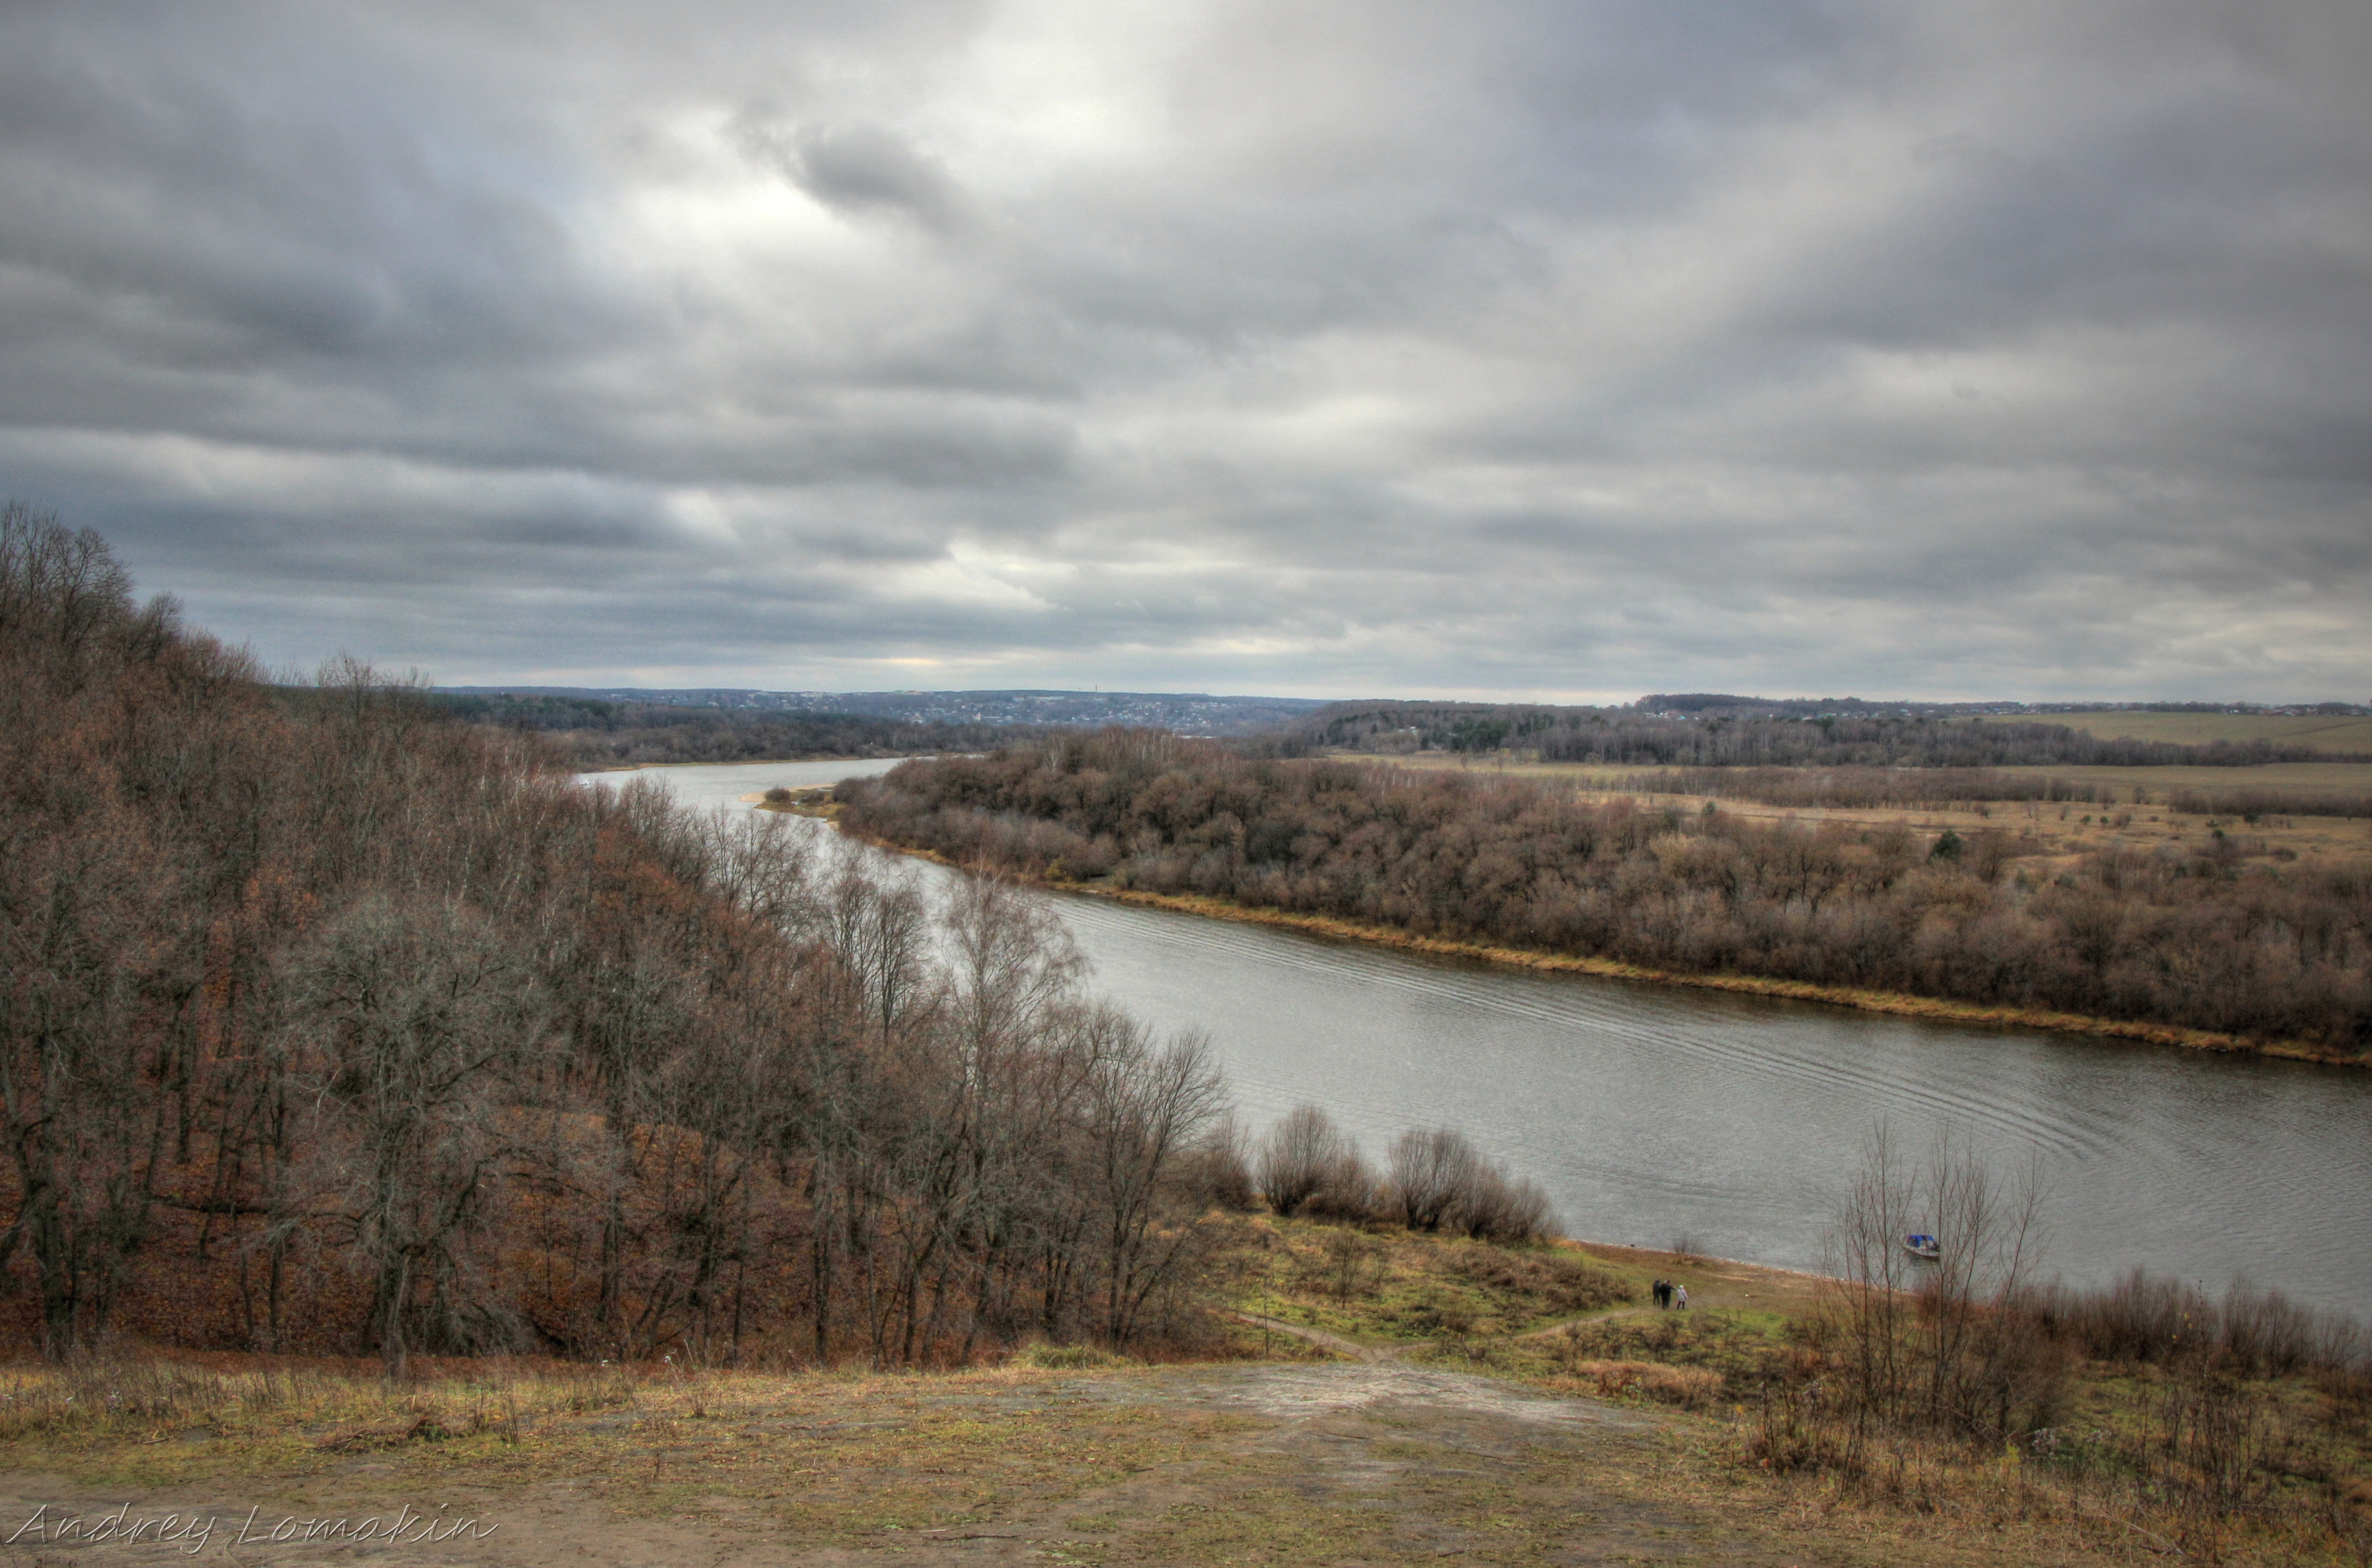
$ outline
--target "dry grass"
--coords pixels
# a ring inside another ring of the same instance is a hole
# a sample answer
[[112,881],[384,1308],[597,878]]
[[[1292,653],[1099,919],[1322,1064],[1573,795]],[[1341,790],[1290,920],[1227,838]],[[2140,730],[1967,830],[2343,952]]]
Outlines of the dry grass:
[[[250,1358],[215,1357],[219,1368],[142,1355],[64,1367],[17,1366],[0,1378],[0,1435],[13,1469],[69,1476],[102,1486],[174,1491],[268,1480],[431,1494],[459,1479],[499,1492],[552,1481],[591,1481],[605,1505],[627,1516],[663,1516],[703,1497],[762,1503],[795,1537],[820,1541],[957,1525],[1018,1498],[1058,1500],[1180,1455],[1227,1425],[1227,1418],[1160,1415],[1143,1407],[1100,1401],[1052,1424],[1037,1418],[1056,1380],[1079,1373],[1019,1365],[941,1374],[678,1372],[677,1368],[448,1364],[397,1386],[335,1365],[245,1365]],[[1102,1357],[1101,1377],[1146,1375]]]
[[[1672,1495],[1703,1498],[1719,1477],[1753,1479],[1825,1523],[1906,1547],[1934,1527],[1964,1537],[1989,1530],[2084,1558],[2181,1554],[2207,1562],[2372,1562],[2372,1375],[2328,1368],[2273,1376],[2262,1359],[2138,1363],[2071,1361],[2052,1426],[1993,1446],[1920,1432],[1883,1431],[1867,1445],[1852,1440],[1822,1353],[1827,1283],[1809,1276],[1647,1250],[1593,1246],[1577,1249],[1608,1273],[1640,1282],[1657,1274],[1688,1284],[1694,1305],[1689,1312],[1615,1307],[1526,1332],[1515,1314],[1407,1347],[1397,1301],[1425,1278],[1454,1280],[1448,1260],[1410,1253],[1387,1285],[1361,1300],[1306,1299],[1304,1315],[1362,1344],[1390,1346],[1411,1362],[1488,1373],[1554,1393],[1703,1414],[1697,1469],[1667,1475]],[[1323,1255],[1321,1226],[1288,1237],[1298,1254]]]
[[2335,753],[2372,753],[2372,718],[2343,715],[2288,715],[2213,713],[2172,713],[2098,711],[2037,715],[2039,722],[2062,724],[2088,731],[2098,738],[2184,744],[2262,741]]
[[1414,1234],[1384,1225],[1366,1228],[1262,1216],[1230,1221],[1222,1256],[1234,1283],[1227,1304],[1243,1311],[1372,1344],[1399,1346],[1525,1333],[1562,1320],[1629,1304],[1644,1297],[1645,1284],[1627,1269],[1607,1267],[1568,1243],[1513,1249],[1468,1239]]
[[2174,790],[2194,790],[2212,793],[2250,789],[2351,796],[2372,795],[2372,763],[2308,761],[2243,767],[2181,766],[2126,768],[2099,765],[2076,766],[2018,765],[1992,770],[2012,775],[2057,778],[2127,790],[2139,785],[2153,801],[2162,801]]
[[1541,1379],[1541,1386],[1557,1391],[1584,1393],[1606,1400],[1646,1400],[1664,1404],[1701,1411],[1715,1408],[1725,1387],[1721,1374],[1705,1368],[1675,1366],[1660,1363],[1622,1360],[1607,1361],[1576,1356],[1564,1365],[1563,1374]]
[[[2167,803],[2176,790],[2219,795],[2247,790],[2359,797],[2372,796],[2372,763],[2295,763],[2250,768],[2009,767],[1993,770],[2006,774],[2060,778],[2116,790],[2124,797],[2120,804],[1994,802],[1940,807],[1804,807],[1725,798],[1717,804],[1721,813],[1759,820],[1791,820],[1875,829],[1900,825],[1934,837],[1949,829],[1966,838],[1992,830],[2022,841],[2019,863],[2039,874],[2056,874],[2087,854],[2120,849],[2146,851],[2172,845],[2204,847],[2216,826],[2243,833],[2250,856],[2275,862],[2316,860],[2331,865],[2372,860],[2372,821],[2340,817],[2283,816],[2250,823],[2172,810]],[[1669,771],[1661,768],[1465,761],[1438,753],[1366,760],[1410,769],[1493,771],[1569,783],[1580,798],[1596,803],[1626,798],[1651,808],[1668,808],[1676,797],[1638,793],[1628,782]],[[2149,803],[2130,803],[2136,788]]]
[[[2327,1476],[2268,1510],[2225,1518],[2166,1508],[2136,1492],[2118,1458],[2175,1386],[2155,1366],[2088,1369],[2052,1444],[1987,1451],[1932,1441],[1889,1440],[1855,1478],[1816,1463],[1820,1416],[1802,1377],[1821,1282],[1780,1271],[1602,1245],[1508,1249],[1299,1221],[1234,1221],[1233,1300],[1332,1328],[1407,1366],[1310,1366],[1323,1353],[1278,1341],[1278,1365],[1143,1366],[1064,1347],[1030,1346],[1004,1365],[938,1373],[749,1372],[517,1363],[426,1364],[415,1381],[390,1386],[360,1364],[174,1354],[0,1369],[0,1434],[13,1472],[67,1478],[100,1495],[279,1495],[308,1504],[468,1494],[472,1511],[509,1520],[518,1562],[577,1563],[566,1527],[583,1518],[669,1561],[691,1527],[717,1559],[717,1532],[744,1531],[773,1560],[816,1551],[865,1562],[962,1538],[972,1561],[1135,1563],[1403,1562],[1448,1555],[1510,1562],[1699,1555],[1736,1562],[2097,1563],[2165,1560],[2362,1564],[2372,1551],[2366,1453],[2372,1390],[2296,1377],[2246,1385],[2256,1449]],[[1616,1419],[1547,1423],[1499,1413],[1506,1382],[1611,1406]],[[1662,1275],[1687,1284],[1697,1307],[1683,1315],[1607,1298]],[[1368,1385],[1372,1398],[1312,1405],[1310,1393]],[[1246,1330],[1230,1353],[1257,1354],[1259,1333]]]

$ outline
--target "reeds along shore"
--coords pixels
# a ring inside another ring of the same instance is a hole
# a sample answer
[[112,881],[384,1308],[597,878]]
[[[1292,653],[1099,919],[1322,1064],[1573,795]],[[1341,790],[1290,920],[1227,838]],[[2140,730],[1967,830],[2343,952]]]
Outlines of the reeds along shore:
[[1584,804],[1529,781],[1410,773],[1348,763],[1261,761],[1164,735],[1051,738],[983,758],[923,761],[838,787],[842,828],[870,840],[1106,894],[1432,951],[1831,1002],[1878,1010],[2110,1034],[2206,1049],[2255,1051],[2361,1065],[2372,1050],[2372,872],[2359,865],[2250,865],[2226,841],[2153,853],[2102,852],[2043,877],[2021,866],[2017,842],[2000,833],[1931,839],[1900,827],[1775,822],[1693,808]]

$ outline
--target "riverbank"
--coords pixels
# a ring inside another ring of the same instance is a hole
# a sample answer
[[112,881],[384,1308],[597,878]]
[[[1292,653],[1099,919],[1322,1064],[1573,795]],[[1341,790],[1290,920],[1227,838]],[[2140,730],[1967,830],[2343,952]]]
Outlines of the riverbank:
[[2366,1066],[2366,1058],[2343,1056],[2309,1042],[2250,1040],[2215,1032],[2043,1010],[1973,1005],[1936,998],[1734,974],[1702,974],[1648,968],[1609,959],[1420,935],[1390,927],[1280,910],[1243,906],[1215,899],[1101,887],[1090,882],[1037,879],[1049,889],[1244,923],[1284,927],[1407,951],[1472,959],[1538,971],[1584,973],[1601,977],[1809,1001],[1874,1012],[1965,1024],[2010,1026],[2125,1039],[2216,1052],[2254,1054],[2348,1066]]
[[[2120,1039],[2218,1053],[2257,1055],[2355,1068],[2372,1065],[2372,1057],[2344,1055],[2310,1042],[2289,1040],[2259,1041],[2209,1031],[2046,1010],[1967,1004],[1936,998],[1729,973],[1706,974],[1649,968],[1610,959],[1423,935],[1394,927],[1235,902],[1203,896],[1155,893],[1092,880],[1024,877],[1042,889],[1216,919],[1282,928],[1402,951],[1482,961],[1504,967],[1777,997],[1957,1024],[2013,1027]],[[806,797],[774,807],[832,819],[839,814],[831,804],[813,797],[822,792],[801,792]],[[876,848],[952,865],[944,855],[867,835],[850,834]]]

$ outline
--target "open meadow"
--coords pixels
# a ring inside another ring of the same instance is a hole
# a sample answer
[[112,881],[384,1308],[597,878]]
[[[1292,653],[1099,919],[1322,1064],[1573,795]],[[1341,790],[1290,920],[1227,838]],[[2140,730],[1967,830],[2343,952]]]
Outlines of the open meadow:
[[[1901,825],[1924,833],[2004,831],[2021,841],[2020,855],[2032,857],[2032,869],[2064,870],[2082,856],[2110,849],[2145,850],[2206,842],[2219,828],[2238,838],[2244,856],[2314,858],[2332,865],[2372,860],[2372,820],[2339,816],[2260,815],[2254,823],[2234,814],[2176,811],[2167,803],[2179,792],[2259,791],[2357,798],[2372,795],[2372,763],[2286,763],[2246,768],[2006,767],[1992,771],[2015,777],[2064,780],[2121,797],[2112,807],[2086,802],[1971,801],[1850,807],[1784,805],[1724,796],[1717,810],[1750,819],[1831,822],[1874,828]],[[1645,807],[1669,807],[1674,796],[1645,792],[1639,786],[1669,770],[1458,757],[1439,752],[1356,760],[1414,771],[1505,774],[1563,784],[1591,803],[1628,798]],[[2137,789],[2146,803],[2131,804]]]
[[2340,754],[2372,754],[2372,717],[2341,714],[2285,714],[2233,713],[2194,713],[2108,710],[2047,714],[2045,721],[2088,731],[2099,738],[2121,738],[2193,745],[2225,741],[2238,744],[2257,741]]

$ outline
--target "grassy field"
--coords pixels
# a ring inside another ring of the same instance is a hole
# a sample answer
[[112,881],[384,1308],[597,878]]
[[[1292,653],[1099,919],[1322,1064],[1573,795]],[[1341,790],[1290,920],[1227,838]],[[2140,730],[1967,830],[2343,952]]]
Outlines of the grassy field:
[[2203,713],[2162,713],[2115,710],[2037,715],[2038,722],[2060,724],[2092,732],[2096,737],[2183,744],[2263,741],[2336,753],[2372,754],[2372,717]]
[[2257,789],[2353,796],[2372,796],[2372,763],[2298,762],[2233,768],[2180,766],[2137,768],[2104,766],[2017,766],[1994,770],[2006,774],[2066,778],[2074,782],[2104,784],[2125,790],[2139,786],[2156,800],[2164,801],[2170,791],[2180,789],[2218,792]]
[[[2076,783],[2110,785],[2125,792],[2136,787],[2161,803],[2174,790],[2224,791],[2259,789],[2355,796],[2372,795],[2372,763],[2299,762],[2247,767],[2174,766],[2152,767],[2053,765],[2012,766],[1988,770],[2008,775],[2064,778]],[[1608,791],[1620,793],[1625,782],[1672,771],[1660,766],[1530,761],[1427,752],[1395,756],[1343,755],[1346,761],[1369,761],[1414,770],[1466,771],[1602,784]]]
[[[1769,1464],[1773,1400],[1801,1382],[1825,1287],[1808,1276],[1663,1252],[1566,1243],[1529,1249],[1253,1215],[1230,1219],[1216,1283],[1235,1313],[1192,1359],[1153,1365],[1041,1346],[993,1365],[913,1373],[446,1362],[392,1386],[363,1365],[166,1353],[0,1369],[0,1534],[33,1516],[217,1516],[223,1538],[283,1523],[416,1516],[494,1533],[393,1559],[579,1568],[613,1562],[1063,1562],[1094,1564],[1704,1562],[1741,1564],[2092,1563],[2164,1560],[2361,1564],[2372,1551],[2364,1422],[2302,1378],[2250,1385],[2252,1428],[2285,1465],[2308,1456],[2329,1474],[2329,1518],[2302,1506],[2237,1522],[2167,1517],[2121,1502],[2110,1469],[1932,1444],[1901,1445],[1887,1485],[1848,1486],[1831,1474]],[[2146,1417],[2163,1393],[2150,1369],[2083,1368],[2068,1423],[2102,1434]],[[157,1562],[155,1541],[75,1547],[78,1562]],[[1688,1285],[1692,1310],[1657,1311],[1645,1288],[1658,1275]]]
[[[2064,869],[2083,854],[2112,848],[2146,848],[2203,839],[2220,819],[2173,812],[2164,805],[2172,791],[2257,788],[2355,796],[2372,795],[2372,764],[2302,763],[2252,768],[2009,768],[1995,772],[2049,776],[2143,792],[2155,806],[1998,802],[1942,807],[1806,807],[1724,799],[1719,809],[1739,817],[1879,826],[1901,822],[1924,832],[2005,830],[2031,842],[2026,859],[2036,873]],[[2372,820],[2301,815],[2246,826],[2250,853],[2275,858],[2314,855],[2335,861],[2372,858]],[[1494,772],[1572,784],[1587,799],[1604,800],[1630,796],[1647,806],[1668,805],[1676,797],[1632,794],[1625,782],[1664,770],[1558,763],[1470,761],[1437,753],[1377,760],[1408,769]]]

